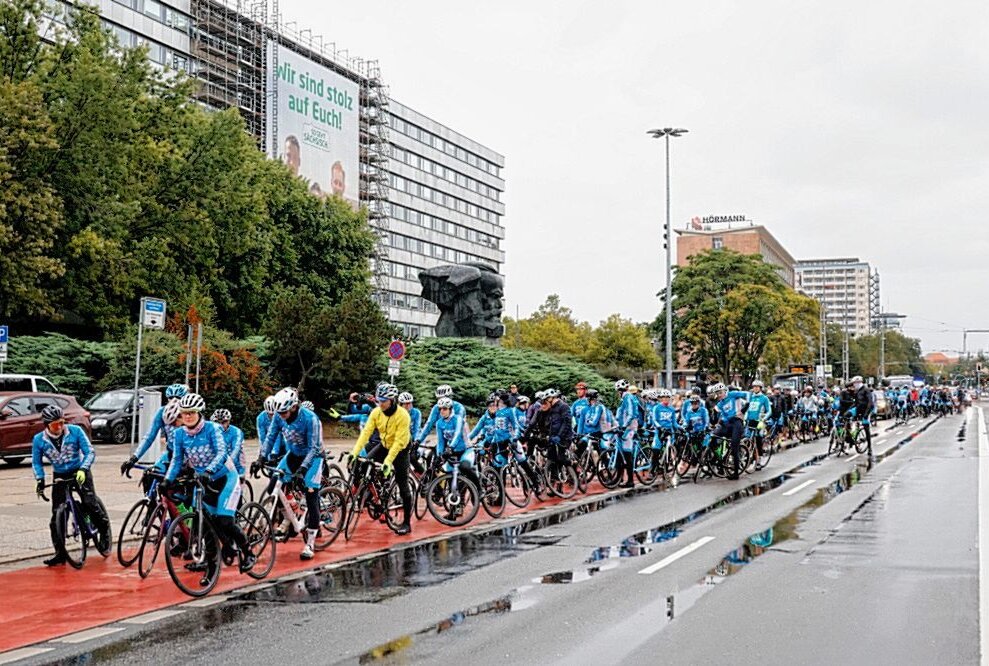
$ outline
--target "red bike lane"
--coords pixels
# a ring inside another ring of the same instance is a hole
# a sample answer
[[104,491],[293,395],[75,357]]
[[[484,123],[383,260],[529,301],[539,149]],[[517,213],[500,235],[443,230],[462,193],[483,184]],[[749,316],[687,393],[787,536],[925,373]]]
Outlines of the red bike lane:
[[[117,561],[115,551],[105,559],[90,548],[85,565],[78,571],[65,564],[57,567],[36,566],[0,574],[0,623],[5,629],[0,635],[0,653],[61,637],[191,601],[171,580],[161,554],[148,578],[141,580],[135,566],[124,569]],[[383,525],[363,516],[351,541],[345,541],[342,536],[325,551],[318,552],[312,561],[299,560],[302,543],[298,537],[277,545],[275,566],[267,578],[259,581],[238,573],[234,567],[223,567],[218,583],[211,596],[249,587],[288,575],[394,548],[403,544],[411,545],[466,529],[442,525],[427,514],[427,518],[413,523],[413,533],[400,537]],[[554,498],[532,503],[523,510],[508,504],[502,517],[512,516],[609,492],[595,481],[586,493],[568,501]],[[482,509],[467,528],[493,521]]]

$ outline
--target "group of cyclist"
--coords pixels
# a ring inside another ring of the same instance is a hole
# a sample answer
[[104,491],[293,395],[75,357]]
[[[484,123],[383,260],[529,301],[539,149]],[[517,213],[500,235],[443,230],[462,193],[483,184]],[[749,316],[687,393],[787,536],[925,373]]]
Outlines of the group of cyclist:
[[[678,436],[703,437],[704,445],[719,437],[731,453],[726,476],[736,480],[742,471],[740,445],[747,432],[755,440],[754,457],[763,456],[778,438],[793,435],[794,424],[808,420],[816,428],[830,428],[839,419],[858,420],[871,449],[870,423],[876,412],[873,391],[857,376],[841,387],[786,391],[778,384],[767,393],[762,382],[755,379],[747,390],[719,383],[679,392],[663,389],[640,390],[623,378],[614,383],[614,412],[606,404],[598,390],[578,381],[572,404],[555,387],[539,391],[531,401],[514,386],[493,391],[478,422],[470,429],[464,404],[456,400],[452,386],[440,385],[426,420],[414,403],[414,396],[389,383],[379,384],[373,393],[351,393],[344,415],[329,409],[329,419],[357,425],[361,431],[350,453],[351,470],[375,461],[386,479],[394,475],[401,496],[402,520],[394,529],[399,534],[410,533],[413,500],[410,473],[422,474],[429,465],[451,473],[455,466],[463,477],[481,489],[477,459],[479,451],[498,468],[514,460],[537,495],[548,477],[538,473],[531,460],[537,452],[552,465],[565,466],[592,448],[616,452],[618,485],[634,487],[636,450],[647,450],[653,467]],[[234,518],[248,470],[255,478],[266,468],[299,478],[305,490],[306,532],[300,558],[311,560],[320,523],[319,493],[325,472],[322,424],[311,401],[301,402],[297,391],[289,386],[266,398],[256,421],[260,446],[257,459],[247,466],[243,431],[232,423],[229,409],[216,409],[207,421],[205,399],[182,384],[173,384],[165,390],[166,403],[158,409],[143,440],[121,467],[121,474],[128,473],[160,437],[165,449],[145,474],[145,490],[150,472],[159,475],[162,492],[181,494],[179,474],[203,484],[203,500],[225,549],[238,553],[242,573],[250,570],[255,560]],[[75,481],[84,506],[100,534],[100,551],[109,551],[110,522],[95,493],[90,469],[96,457],[83,428],[67,424],[58,406],[50,406],[41,414],[46,428],[34,438],[33,467],[39,496],[45,487],[42,459],[52,462],[55,507],[64,499],[65,481]],[[899,387],[887,389],[887,399],[906,412],[964,405],[965,397],[945,387]],[[56,552],[45,564],[57,565],[67,561],[56,536],[54,512],[51,530]],[[680,456],[674,476],[682,475],[692,462]],[[270,495],[278,477],[272,473],[267,491]]]

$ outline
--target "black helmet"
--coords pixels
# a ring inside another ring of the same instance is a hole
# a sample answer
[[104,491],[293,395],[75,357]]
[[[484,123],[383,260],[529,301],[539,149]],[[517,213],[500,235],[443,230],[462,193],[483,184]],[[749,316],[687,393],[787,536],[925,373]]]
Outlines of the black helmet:
[[64,418],[62,409],[57,405],[53,404],[45,407],[42,412],[42,420],[46,425]]
[[589,400],[593,400],[598,399],[599,395],[598,390],[590,388],[586,390],[585,396]]

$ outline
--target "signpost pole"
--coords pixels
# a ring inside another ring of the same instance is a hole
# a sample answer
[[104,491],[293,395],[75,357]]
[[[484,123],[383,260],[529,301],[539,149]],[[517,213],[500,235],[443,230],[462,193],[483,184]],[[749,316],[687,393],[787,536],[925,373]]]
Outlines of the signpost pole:
[[193,347],[192,343],[193,335],[193,328],[192,324],[188,324],[187,329],[186,358],[185,379],[184,383],[188,386],[191,374],[191,367],[193,352]]
[[140,305],[137,338],[136,358],[135,371],[135,380],[132,404],[132,417],[131,440],[132,444],[136,442],[137,434],[137,424],[139,409],[139,386],[141,355],[142,339],[142,334],[144,326],[144,318],[146,298],[142,298]]
[[7,359],[7,345],[9,341],[9,330],[7,325],[0,325],[0,374],[3,374],[3,366]]
[[202,323],[198,323],[197,342],[196,370],[195,391],[198,395],[200,384],[201,359],[202,345]]

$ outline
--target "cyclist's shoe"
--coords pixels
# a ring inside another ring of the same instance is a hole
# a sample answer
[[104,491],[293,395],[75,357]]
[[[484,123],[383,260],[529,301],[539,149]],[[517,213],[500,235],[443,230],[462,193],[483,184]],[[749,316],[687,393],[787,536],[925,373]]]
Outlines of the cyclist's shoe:
[[411,533],[411,527],[408,522],[404,522],[399,525],[394,530],[397,535],[403,535]]
[[203,565],[205,571],[203,576],[200,581],[200,587],[206,587],[209,585],[210,581],[216,574],[219,566],[219,561],[216,559],[211,559],[209,562]]
[[222,558],[225,564],[228,566],[232,565],[237,558],[239,554],[238,550],[231,546],[224,544],[221,550]]
[[256,563],[257,557],[251,553],[246,553],[241,556],[239,570],[241,574],[245,573],[249,571],[253,568]]
[[190,562],[184,565],[185,569],[192,572],[205,572],[208,566],[206,561],[199,562]]
[[52,557],[43,561],[44,565],[49,566],[56,566],[64,564],[68,561],[64,553],[57,553]]
[[309,560],[313,559],[314,555],[314,551],[312,545],[306,544],[300,553],[300,560]]
[[679,486],[681,475],[678,473],[674,473],[670,481],[671,487],[675,488]]

